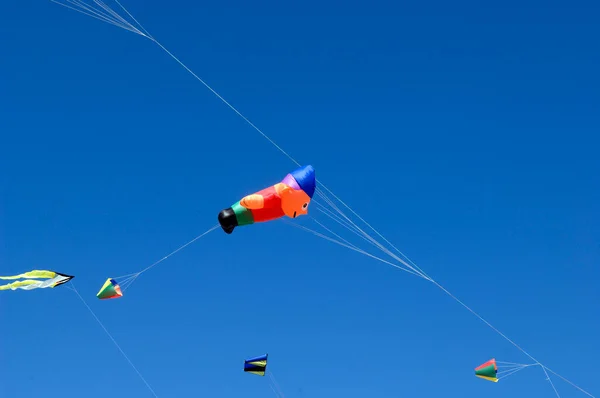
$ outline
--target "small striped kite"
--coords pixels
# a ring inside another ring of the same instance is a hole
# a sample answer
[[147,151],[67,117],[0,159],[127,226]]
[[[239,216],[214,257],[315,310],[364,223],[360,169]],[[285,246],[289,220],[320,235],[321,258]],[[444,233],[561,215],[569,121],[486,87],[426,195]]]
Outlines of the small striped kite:
[[266,354],[261,356],[245,360],[244,367],[244,372],[255,374],[261,376],[265,376],[266,369],[267,365],[267,360],[268,354]]

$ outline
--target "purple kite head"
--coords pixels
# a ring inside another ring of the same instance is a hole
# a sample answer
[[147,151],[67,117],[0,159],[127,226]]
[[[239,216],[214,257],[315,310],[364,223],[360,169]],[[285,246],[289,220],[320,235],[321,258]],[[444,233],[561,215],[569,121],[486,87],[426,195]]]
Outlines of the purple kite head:
[[310,165],[306,166],[302,166],[293,171],[287,175],[281,182],[285,184],[296,190],[303,190],[312,200],[316,187],[315,169]]

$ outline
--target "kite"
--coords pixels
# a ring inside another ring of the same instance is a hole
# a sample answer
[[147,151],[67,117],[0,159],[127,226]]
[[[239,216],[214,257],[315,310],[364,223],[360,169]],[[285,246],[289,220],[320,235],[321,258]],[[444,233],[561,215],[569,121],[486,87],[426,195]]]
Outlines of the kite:
[[542,366],[538,363],[526,364],[522,364],[510,362],[496,361],[496,359],[492,359],[475,368],[475,376],[489,381],[496,382],[514,374],[526,368],[534,366]]
[[245,360],[244,365],[244,372],[255,374],[261,376],[265,376],[266,369],[267,365],[267,360],[268,354],[266,354],[261,356]]
[[495,359],[492,359],[475,368],[475,375],[480,378],[494,382],[498,382],[497,374],[498,368]]
[[111,278],[108,278],[100,290],[97,294],[97,297],[102,300],[108,299],[119,298],[123,296],[120,286],[116,280]]
[[[59,285],[69,282],[74,276],[67,275],[52,271],[46,270],[34,270],[17,275],[11,276],[0,276],[0,280],[10,280],[23,279],[18,281],[17,281],[0,286],[0,290],[17,290],[15,289],[30,290],[40,288],[53,288]],[[45,279],[43,280],[36,280],[38,279]]]
[[231,234],[236,226],[252,225],[256,222],[266,222],[286,216],[292,218],[308,214],[308,207],[316,189],[315,169],[310,165],[300,167],[288,174],[281,182],[250,195],[246,196],[230,207],[221,211],[218,216],[219,223],[226,234]]

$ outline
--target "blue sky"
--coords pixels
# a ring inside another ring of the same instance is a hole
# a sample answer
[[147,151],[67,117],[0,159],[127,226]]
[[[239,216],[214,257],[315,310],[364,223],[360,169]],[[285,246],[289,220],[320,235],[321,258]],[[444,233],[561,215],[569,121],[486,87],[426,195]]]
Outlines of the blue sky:
[[[246,194],[278,181],[295,166],[150,41],[44,1],[6,4],[0,18],[3,45],[0,131],[2,140],[1,274],[48,268],[75,275],[75,285],[159,396],[272,397],[268,379],[242,373],[243,358],[270,353],[270,368],[287,397],[532,397],[555,397],[541,369],[526,369],[496,385],[473,377],[473,368],[490,358],[526,364],[526,357],[432,284],[279,222],[237,229],[230,237],[217,230],[140,277],[121,300],[99,302],[94,295],[107,277],[137,272],[215,224],[218,212]],[[600,394],[594,359],[600,355],[598,310],[600,193],[597,157],[600,101],[598,5],[593,2],[486,2],[353,3],[209,2],[132,0],[124,3],[153,35],[301,163],[313,164],[321,180],[435,279],[549,367],[595,395]],[[101,397],[114,393],[146,398],[152,395],[72,291],[65,289],[3,292],[0,302],[0,395],[10,397]],[[561,380],[553,379],[562,397],[586,397]]]

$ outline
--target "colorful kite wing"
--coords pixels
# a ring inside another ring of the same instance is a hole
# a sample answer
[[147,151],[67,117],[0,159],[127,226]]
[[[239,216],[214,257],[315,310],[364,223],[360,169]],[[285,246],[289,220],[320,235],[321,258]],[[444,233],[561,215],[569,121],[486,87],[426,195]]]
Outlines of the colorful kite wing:
[[108,299],[119,298],[123,296],[121,289],[118,283],[115,279],[108,278],[100,290],[97,294],[97,297],[102,300]]
[[480,378],[494,382],[498,382],[497,373],[497,365],[495,359],[491,359],[485,363],[475,368],[475,375]]
[[255,374],[261,376],[265,376],[266,371],[268,354],[265,355],[245,360],[244,367],[244,372]]
[[[59,285],[69,282],[74,276],[67,275],[52,271],[44,270],[34,270],[17,275],[11,276],[0,276],[0,280],[13,280],[22,279],[17,281],[0,286],[0,290],[14,290],[18,289],[27,290],[31,290],[39,288],[53,288]],[[45,279],[43,280],[37,280],[39,279]]]

